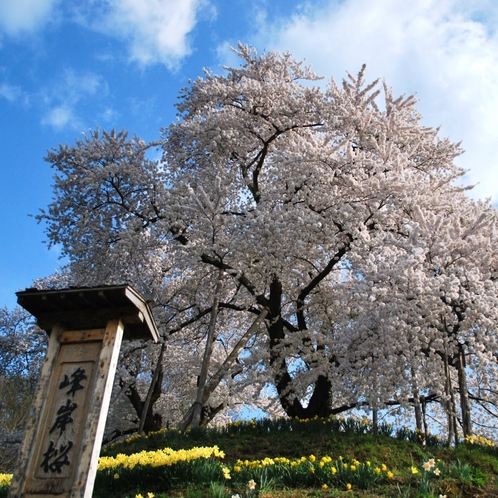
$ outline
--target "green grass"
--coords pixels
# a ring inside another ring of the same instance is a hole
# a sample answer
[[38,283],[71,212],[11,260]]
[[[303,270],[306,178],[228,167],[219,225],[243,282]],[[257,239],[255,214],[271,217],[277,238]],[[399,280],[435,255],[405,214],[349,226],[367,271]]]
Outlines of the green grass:
[[[150,498],[233,498],[292,498],[377,497],[432,498],[498,497],[498,448],[478,440],[449,449],[441,439],[432,436],[425,441],[415,432],[405,429],[395,431],[388,425],[381,426],[379,433],[374,435],[368,422],[352,418],[346,419],[331,418],[302,421],[291,419],[264,420],[234,423],[223,427],[210,429],[200,428],[181,433],[175,430],[165,430],[143,437],[135,436],[102,448],[102,456],[109,457],[107,469],[98,470],[93,498]],[[8,486],[0,486],[0,498],[7,497]],[[223,457],[215,450],[215,446],[224,453]],[[254,490],[249,487],[249,481],[254,481]],[[159,452],[167,447],[172,451]]]
[[[94,496],[134,497],[139,493],[146,498],[148,493],[154,493],[155,498],[178,497],[230,498],[238,494],[242,498],[251,496],[263,498],[332,497],[406,497],[415,498],[480,496],[485,497],[498,497],[498,448],[478,444],[462,444],[455,448],[447,448],[444,441],[432,436],[424,443],[418,434],[407,429],[395,431],[387,425],[380,427],[380,434],[372,435],[370,425],[366,422],[351,418],[303,421],[284,419],[254,421],[230,424],[221,428],[209,429],[202,428],[190,430],[183,434],[175,430],[164,431],[144,437],[133,437],[103,448],[102,455],[111,456],[151,451],[167,447],[176,450],[218,446],[225,454],[225,458],[182,463],[177,467],[151,469],[143,467],[131,470],[121,478],[112,480],[110,471],[106,478],[101,471],[96,484],[102,491]],[[437,462],[431,470],[425,471],[422,465],[432,459]],[[249,490],[246,485],[251,478],[256,482],[256,490]],[[266,459],[277,459],[277,462],[269,465],[262,463]],[[225,478],[223,469],[230,473],[230,479]],[[282,463],[284,458],[289,459],[290,463]]]

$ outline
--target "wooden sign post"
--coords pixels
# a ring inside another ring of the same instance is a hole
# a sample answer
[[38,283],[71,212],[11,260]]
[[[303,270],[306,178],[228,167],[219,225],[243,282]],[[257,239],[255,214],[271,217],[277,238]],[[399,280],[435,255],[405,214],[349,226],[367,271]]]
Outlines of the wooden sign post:
[[90,498],[92,494],[112,388],[122,339],[152,338],[156,343],[159,337],[148,303],[129,285],[119,286],[42,291],[31,289],[17,293],[19,303],[37,318],[38,325],[50,334],[49,345],[41,373],[37,393],[10,489],[9,498]]

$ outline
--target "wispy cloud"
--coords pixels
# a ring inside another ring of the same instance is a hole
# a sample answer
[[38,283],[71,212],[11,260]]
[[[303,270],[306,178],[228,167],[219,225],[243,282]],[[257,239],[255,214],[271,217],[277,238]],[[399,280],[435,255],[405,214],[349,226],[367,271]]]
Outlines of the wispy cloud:
[[39,30],[48,22],[55,7],[62,0],[0,0],[0,31],[10,36],[16,36],[31,31]]
[[74,127],[79,121],[76,117],[73,107],[65,104],[61,104],[51,108],[46,112],[42,120],[42,124],[51,126],[55,128],[61,129],[69,126]]
[[103,96],[107,94],[107,85],[99,76],[93,73],[82,73],[71,70],[66,70],[63,77],[57,84],[44,90],[42,99],[44,108],[42,124],[52,126],[59,129],[66,127],[70,127],[74,129],[80,129],[83,125],[77,109],[90,98],[99,95]]
[[398,0],[347,0],[324,2],[317,9],[310,1],[288,20],[266,21],[262,17],[252,41],[254,45],[274,50],[289,51],[299,59],[306,59],[319,74],[341,78],[349,71],[354,73],[366,62],[370,78],[384,77],[395,93],[417,93],[426,123],[432,126],[442,125],[442,134],[462,143],[467,152],[459,161],[462,166],[470,169],[468,179],[469,183],[482,182],[474,191],[475,196],[498,198],[498,161],[496,151],[498,136],[496,117],[498,110],[498,46],[496,5],[488,0],[465,2],[461,0],[402,2]]
[[0,97],[5,99],[9,102],[13,103],[22,100],[24,101],[25,99],[22,89],[20,87],[11,85],[3,82],[0,86]]

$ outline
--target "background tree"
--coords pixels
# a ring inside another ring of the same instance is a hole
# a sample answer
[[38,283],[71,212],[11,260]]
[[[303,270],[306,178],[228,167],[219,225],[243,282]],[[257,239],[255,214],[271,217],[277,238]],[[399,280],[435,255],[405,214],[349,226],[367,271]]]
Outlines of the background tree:
[[19,306],[11,310],[4,308],[0,309],[0,466],[4,469],[12,469],[16,461],[18,449],[36,391],[36,387],[40,368],[45,355],[47,340],[46,333],[36,326],[31,315]]

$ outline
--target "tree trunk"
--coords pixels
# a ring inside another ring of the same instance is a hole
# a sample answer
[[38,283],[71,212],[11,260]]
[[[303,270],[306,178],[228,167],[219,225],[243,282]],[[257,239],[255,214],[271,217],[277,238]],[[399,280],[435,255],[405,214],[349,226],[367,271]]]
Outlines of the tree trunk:
[[[228,372],[251,337],[256,333],[259,326],[266,317],[268,313],[268,309],[264,308],[243,336],[239,340],[228,357],[225,360],[222,365],[214,375],[208,381],[203,391],[202,404],[205,408],[210,396]],[[178,427],[182,432],[189,426],[192,420],[194,408],[193,404],[180,423]],[[207,417],[201,417],[201,425],[205,425],[207,418]]]
[[208,331],[203,359],[201,367],[201,371],[198,379],[198,383],[196,399],[194,407],[191,425],[194,427],[198,427],[201,422],[201,415],[203,407],[203,394],[207,379],[210,362],[212,354],[213,343],[215,339],[216,320],[218,313],[220,295],[222,287],[223,270],[219,269],[218,278],[213,299],[211,315]]
[[291,388],[292,384],[292,378],[288,371],[285,359],[279,350],[279,344],[285,337],[283,322],[281,315],[282,285],[275,275],[270,285],[270,296],[269,303],[270,309],[268,330],[270,338],[270,366],[274,373],[274,380],[281,405],[284,410],[289,417],[306,418],[311,418],[315,416],[322,417],[327,417],[331,412],[331,383],[327,377],[319,375],[315,381],[313,393],[306,408],[304,407]]
[[413,382],[414,389],[413,390],[413,403],[415,415],[416,427],[417,430],[421,435],[423,432],[422,415],[420,397],[420,393],[419,393],[417,381],[414,369],[412,367],[411,371]]
[[422,434],[424,432],[423,427],[422,418],[422,414],[418,392],[414,392],[414,405],[415,417],[417,433],[418,432]]
[[469,401],[466,371],[465,355],[464,346],[459,343],[458,349],[458,353],[456,365],[458,374],[458,380],[460,396],[460,405],[462,417],[462,429],[464,438],[472,434],[472,427],[470,405]]
[[427,410],[426,412],[427,401],[425,396],[424,395],[421,404],[422,417],[423,425],[423,431],[425,439],[427,439],[429,433],[427,421]]
[[[162,342],[160,352],[158,357],[151,382],[144,405],[143,404],[142,414],[140,418],[139,433],[143,434],[148,431],[145,431],[145,426],[147,415],[151,406],[152,399],[158,387],[162,393],[161,385],[157,386],[158,380],[163,378],[163,368],[162,363],[166,346],[166,342]],[[157,402],[158,397],[156,397]]]
[[153,414],[153,407],[155,403],[159,398],[162,392],[161,388],[163,377],[162,365],[157,379],[153,386],[151,398],[150,399],[150,403],[147,410],[144,410],[145,403],[141,398],[134,384],[128,387],[126,394],[141,421],[144,416],[143,428],[143,432],[146,433],[159,430],[162,425],[162,418],[160,414]]
[[445,391],[447,400],[445,404],[448,418],[448,443],[450,446],[453,439],[455,446],[458,442],[458,435],[456,421],[456,415],[454,395],[451,379],[448,358],[448,356],[445,352],[444,356],[445,382]]

